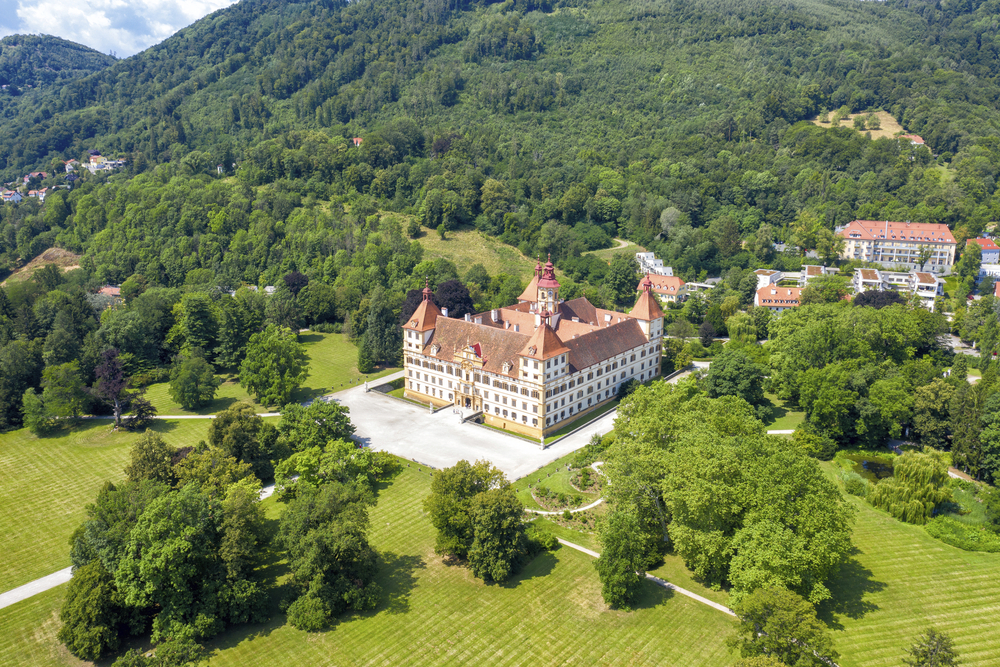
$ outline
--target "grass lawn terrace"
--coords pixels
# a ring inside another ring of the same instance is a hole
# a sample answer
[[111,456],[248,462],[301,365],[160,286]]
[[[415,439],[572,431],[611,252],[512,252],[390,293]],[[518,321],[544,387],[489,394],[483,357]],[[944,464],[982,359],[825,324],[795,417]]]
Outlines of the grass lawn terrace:
[[[121,482],[130,446],[140,435],[126,431],[113,432],[108,420],[89,420],[61,430],[48,437],[38,438],[25,429],[0,434],[0,531],[6,538],[4,565],[0,570],[0,593],[16,587],[70,565],[68,539],[85,517],[85,505],[92,502],[105,481]],[[167,443],[174,446],[193,445],[206,437],[209,420],[154,420],[152,429],[162,434]]]
[[[308,359],[308,376],[299,389],[294,392],[291,398],[292,402],[302,402],[353,386],[367,378],[371,380],[395,372],[397,368],[384,368],[366,376],[357,371],[357,348],[346,335],[306,332],[299,335],[299,341],[304,345]],[[260,412],[276,411],[280,406],[264,406],[257,404],[239,384],[236,374],[229,376],[221,376],[225,381],[219,388],[215,399],[206,407],[193,411],[183,410],[169,395],[167,382],[150,385],[146,395],[161,415],[205,415],[217,413],[240,401],[252,402]]]

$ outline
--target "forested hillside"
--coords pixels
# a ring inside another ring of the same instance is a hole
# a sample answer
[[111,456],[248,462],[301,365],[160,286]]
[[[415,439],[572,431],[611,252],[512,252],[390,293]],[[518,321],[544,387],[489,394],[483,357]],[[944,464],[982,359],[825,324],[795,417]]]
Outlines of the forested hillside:
[[[210,293],[218,327],[226,318],[218,294],[245,285],[315,285],[276,299],[267,320],[284,325],[338,323],[360,339],[374,303],[398,316],[409,290],[461,278],[471,289],[468,308],[504,305],[521,291],[515,276],[486,274],[482,267],[425,262],[415,238],[471,226],[532,256],[549,252],[564,276],[564,296],[585,294],[598,305],[631,305],[635,286],[631,270],[582,253],[623,236],[654,251],[687,280],[708,274],[727,277],[704,313],[687,307],[684,317],[697,325],[708,316],[724,332],[719,306],[728,295],[751,303],[754,267],[798,268],[801,247],[833,259],[833,227],[855,218],[931,221],[951,224],[960,242],[1000,217],[996,181],[1000,159],[1000,88],[997,37],[1000,0],[940,6],[924,2],[711,0],[675,1],[536,0],[452,5],[434,0],[363,0],[353,3],[246,0],[197,22],[157,46],[85,77],[0,98],[0,152],[3,181],[45,170],[26,187],[69,185],[62,161],[94,151],[127,161],[116,173],[78,171],[72,189],[51,190],[47,198],[0,206],[0,271],[4,276],[53,245],[82,254],[80,272],[7,289],[7,305],[0,312],[0,341],[44,340],[61,330],[50,292],[69,293],[77,306],[103,283],[123,284],[128,310],[145,290],[172,289],[157,308],[160,334],[138,341],[111,316],[91,321],[86,307],[72,317],[90,379],[100,351],[112,345],[155,367],[187,348],[182,336],[166,333],[185,319],[182,293]],[[853,127],[821,127],[807,121],[828,111],[865,112],[882,109],[927,140],[927,148],[888,137],[875,140]],[[13,401],[40,377],[34,372],[9,393]],[[31,352],[40,370],[43,342]],[[775,252],[776,241],[790,241],[790,251]]]
[[[206,179],[234,169],[250,203],[266,184],[286,202],[269,213],[280,224],[307,198],[349,205],[358,196],[370,197],[381,209],[419,214],[426,226],[472,224],[530,254],[552,250],[560,261],[617,234],[654,248],[685,277],[751,263],[739,240],[749,240],[754,261],[771,261],[770,241],[791,237],[805,247],[822,246],[822,230],[856,217],[945,221],[966,237],[994,218],[998,115],[997,2],[956,4],[717,0],[638,2],[574,1],[459,5],[411,0],[283,3],[247,0],[194,24],[156,47],[80,80],[3,100],[0,149],[6,180],[94,149],[128,158],[132,175],[169,163],[158,178]],[[73,193],[65,213],[21,224],[22,214],[7,214],[0,243],[3,265],[10,269],[56,239],[84,252],[107,222],[82,222],[78,209],[84,194]],[[872,141],[850,128],[819,128],[800,121],[842,106],[854,111],[883,108],[925,139],[933,152],[888,139]],[[156,227],[176,230],[162,240],[202,268],[217,268],[219,252],[194,252],[208,226],[208,209],[201,209],[180,229],[164,218]],[[133,273],[145,243],[116,255],[114,276]],[[212,230],[221,253],[247,223]],[[122,204],[117,216],[105,210],[104,221],[134,226]],[[97,197],[108,203],[124,183]]]
[[0,39],[0,84],[13,87],[8,93],[17,94],[24,86],[37,87],[60,83],[96,72],[116,62],[116,58],[79,44],[49,35],[12,35]]

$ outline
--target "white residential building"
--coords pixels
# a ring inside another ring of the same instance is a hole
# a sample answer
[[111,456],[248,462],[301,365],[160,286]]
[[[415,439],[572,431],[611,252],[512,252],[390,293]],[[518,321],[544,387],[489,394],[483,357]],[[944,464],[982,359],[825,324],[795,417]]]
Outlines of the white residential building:
[[656,258],[654,253],[650,252],[642,252],[635,255],[638,263],[640,272],[646,274],[652,274],[662,276],[673,276],[672,267],[664,266],[662,260]]

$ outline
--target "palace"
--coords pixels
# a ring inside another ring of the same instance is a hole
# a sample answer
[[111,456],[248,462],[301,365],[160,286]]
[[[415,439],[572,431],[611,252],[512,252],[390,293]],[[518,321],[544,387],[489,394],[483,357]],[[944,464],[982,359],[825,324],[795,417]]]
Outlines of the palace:
[[664,313],[651,293],[652,284],[644,279],[636,305],[629,314],[596,308],[585,297],[566,301],[559,300],[559,285],[550,260],[544,267],[536,266],[534,278],[518,299],[518,304],[453,320],[434,303],[429,286],[423,290],[423,300],[404,327],[405,397],[439,406],[451,404],[481,413],[486,424],[538,438],[556,431],[581,415],[615,398],[622,383],[634,378],[640,382],[659,376]]

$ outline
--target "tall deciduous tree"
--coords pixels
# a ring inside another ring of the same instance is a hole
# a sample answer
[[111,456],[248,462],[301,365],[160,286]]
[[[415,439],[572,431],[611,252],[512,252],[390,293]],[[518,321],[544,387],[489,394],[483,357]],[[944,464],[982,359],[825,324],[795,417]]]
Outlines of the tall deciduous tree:
[[348,408],[333,401],[315,400],[307,407],[293,403],[285,406],[282,410],[282,416],[277,428],[282,437],[286,441],[288,448],[294,451],[300,451],[313,447],[323,447],[333,440],[349,440],[356,430],[350,420]]
[[61,626],[57,638],[76,656],[84,660],[96,661],[120,647],[119,626],[126,619],[122,607],[122,601],[111,575],[100,560],[95,560],[75,570],[69,585],[60,613]]
[[47,411],[54,416],[65,418],[78,416],[82,409],[86,395],[78,361],[72,361],[60,365],[47,367],[43,372],[42,384],[44,388],[43,397]]
[[210,403],[214,397],[221,380],[215,376],[213,367],[205,359],[200,350],[195,349],[187,356],[179,356],[175,361],[170,374],[169,393],[172,399],[187,410],[197,409]]
[[360,611],[373,608],[377,604],[381,591],[375,580],[377,555],[367,541],[368,521],[367,506],[374,501],[369,492],[337,482],[331,482],[316,489],[303,488],[282,516],[278,538],[287,551],[293,585],[299,594],[288,610],[289,622],[301,630],[316,631],[328,625],[334,616],[348,609]]
[[144,480],[151,480],[171,485],[176,481],[176,476],[172,466],[172,460],[177,451],[168,445],[159,434],[151,430],[148,430],[134,442],[130,450],[129,459],[124,471],[127,479],[131,482],[140,482]]
[[258,401],[266,405],[279,405],[287,403],[289,396],[304,381],[307,374],[307,358],[303,347],[297,340],[297,335],[289,329],[271,324],[263,331],[253,335],[248,343],[246,356],[240,367],[240,384],[249,391],[254,394]]
[[909,656],[904,658],[903,662],[911,667],[956,667],[960,664],[958,660],[958,653],[954,647],[951,638],[946,634],[931,628],[908,649]]
[[[402,340],[400,328],[388,302],[388,297],[382,286],[377,286],[371,294],[366,328],[362,344],[370,360],[374,363],[392,362],[398,359],[400,353]],[[466,298],[468,293],[466,289]]]
[[828,667],[839,657],[828,630],[817,618],[812,604],[793,592],[779,587],[767,587],[758,589],[733,606],[739,620],[739,625],[731,645],[738,649],[744,658],[759,656],[773,656],[785,664],[800,667]]
[[528,548],[523,519],[524,507],[508,484],[502,488],[491,489],[478,494],[473,498],[470,506],[473,528],[473,539],[468,552],[469,565],[473,574],[488,583],[502,583],[519,570],[527,557]]
[[706,392],[711,399],[723,396],[737,396],[752,405],[759,405],[765,402],[763,389],[764,369],[750,359],[746,354],[739,350],[724,349],[712,362],[706,380]]
[[638,267],[634,257],[626,253],[619,253],[612,258],[609,271],[604,283],[609,289],[615,304],[620,307],[631,306],[635,301],[635,296],[638,283],[637,272]]
[[112,348],[102,353],[100,362],[95,370],[96,380],[91,390],[91,394],[111,407],[113,412],[116,427],[121,426],[123,414],[130,411],[134,413],[127,425],[130,428],[141,428],[156,411],[144,397],[145,389],[128,391],[128,381],[117,349]]
[[276,453],[278,433],[276,428],[256,414],[253,406],[247,403],[239,403],[217,414],[209,426],[208,434],[209,444],[220,449],[227,455],[252,465],[254,472],[259,479],[266,480],[273,476],[273,468],[272,459],[283,458]]

